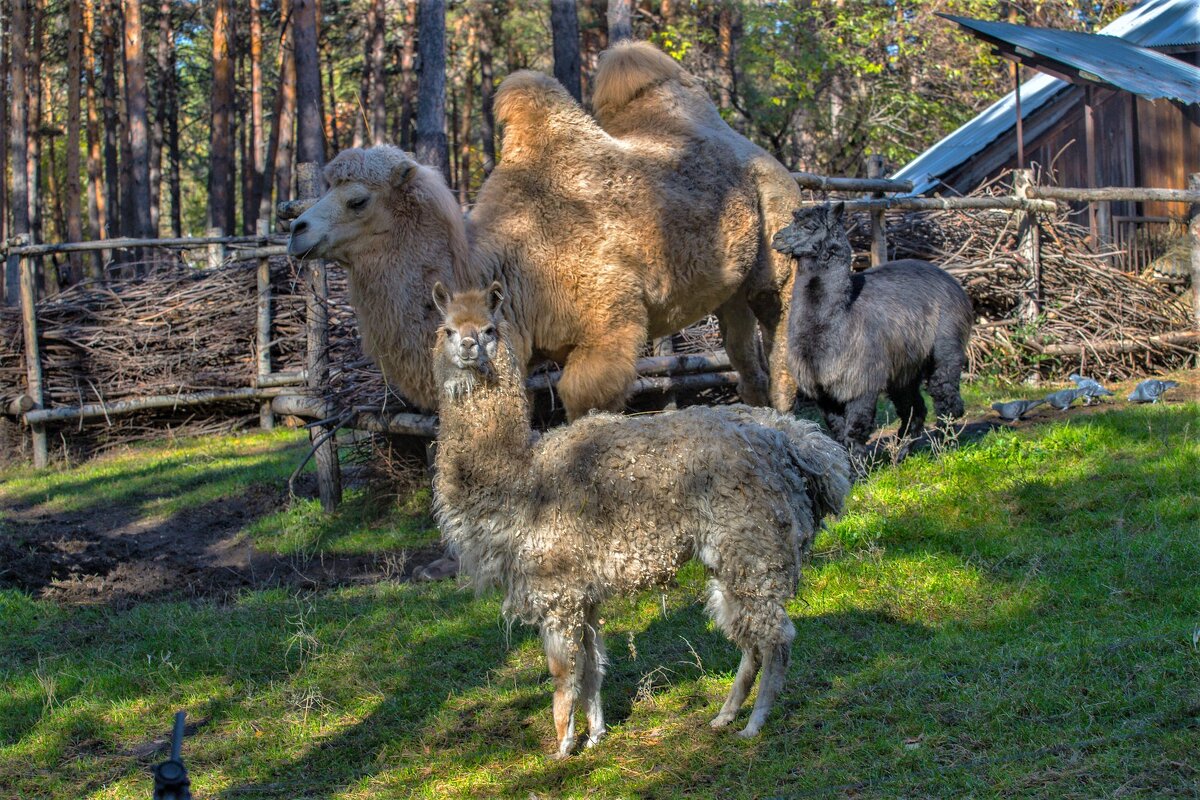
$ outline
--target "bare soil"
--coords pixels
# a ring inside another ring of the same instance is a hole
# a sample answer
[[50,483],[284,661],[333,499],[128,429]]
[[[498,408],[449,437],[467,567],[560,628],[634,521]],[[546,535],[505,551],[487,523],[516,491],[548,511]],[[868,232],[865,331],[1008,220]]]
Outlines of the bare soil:
[[254,519],[282,508],[286,501],[286,490],[250,485],[243,494],[196,507],[165,517],[141,517],[130,507],[115,505],[75,512],[49,513],[34,507],[0,504],[12,535],[0,537],[0,588],[14,587],[63,604],[102,604],[123,607],[157,598],[207,598],[225,601],[242,590],[275,587],[308,589],[409,578],[413,571],[442,555],[439,547],[411,553],[401,566],[391,553],[362,556],[327,556],[305,559],[260,551],[238,533]]

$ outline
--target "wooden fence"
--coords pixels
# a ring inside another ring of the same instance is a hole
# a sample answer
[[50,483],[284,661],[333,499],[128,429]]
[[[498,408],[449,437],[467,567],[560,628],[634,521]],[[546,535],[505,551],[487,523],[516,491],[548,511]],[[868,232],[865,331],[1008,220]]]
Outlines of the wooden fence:
[[[49,459],[45,424],[156,409],[234,401],[259,403],[260,426],[272,428],[277,413],[313,419],[309,427],[316,458],[321,504],[330,510],[340,501],[341,491],[335,437],[339,427],[427,438],[436,436],[436,417],[406,412],[390,414],[375,408],[336,408],[328,402],[329,359],[328,281],[323,261],[302,261],[300,268],[307,290],[307,366],[301,371],[273,372],[271,361],[271,288],[268,258],[287,254],[285,245],[270,242],[264,227],[255,238],[214,236],[179,239],[121,239],[65,244],[10,243],[6,257],[20,260],[20,292],[26,368],[26,394],[0,400],[0,411],[23,421],[31,430],[34,466],[43,467]],[[225,247],[237,245],[243,258],[257,259],[256,375],[252,385],[241,388],[136,398],[115,402],[46,407],[35,308],[36,292],[34,258],[50,254],[127,248],[168,247],[209,250],[209,263],[222,261]],[[1016,215],[1020,256],[1033,266],[1030,309],[1039,314],[1042,301],[1038,215],[1055,213],[1059,201],[1094,202],[1167,200],[1194,204],[1190,224],[1193,305],[1196,329],[1200,329],[1200,213],[1200,175],[1192,175],[1188,190],[1122,188],[1074,189],[1034,186],[1030,170],[1016,172],[1012,196],[931,198],[885,195],[911,191],[912,183],[881,178],[882,162],[871,162],[868,179],[842,178],[793,173],[800,187],[818,191],[866,194],[870,197],[845,201],[848,210],[869,211],[872,264],[886,260],[886,210],[1005,210]],[[705,355],[658,355],[640,360],[634,394],[735,386],[737,378],[723,352]],[[279,205],[280,219],[294,219],[313,203],[318,192],[319,174],[314,164],[298,165],[300,199]],[[530,389],[546,389],[557,381],[557,372],[531,376]],[[1192,342],[1200,333],[1182,334]]]

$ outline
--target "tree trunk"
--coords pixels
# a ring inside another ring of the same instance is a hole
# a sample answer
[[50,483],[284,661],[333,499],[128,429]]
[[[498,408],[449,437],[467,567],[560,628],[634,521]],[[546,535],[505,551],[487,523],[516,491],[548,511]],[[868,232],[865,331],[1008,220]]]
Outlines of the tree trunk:
[[[8,115],[10,103],[8,93],[8,78],[10,71],[10,51],[8,42],[10,38],[10,16],[7,2],[0,0],[0,241],[8,241],[8,159],[9,137]],[[3,303],[3,274],[0,272],[0,303]]]
[[[178,116],[179,111],[175,37],[169,13],[165,17],[168,28],[166,32],[167,50],[166,71],[159,79],[165,81],[164,107],[166,115],[166,138],[168,173],[168,181],[171,209],[171,223],[172,237],[182,237],[181,183]],[[171,0],[164,0],[164,5],[168,5]]]
[[105,203],[107,210],[106,230],[103,238],[113,238],[120,235],[120,178],[118,157],[120,128],[117,102],[115,45],[116,41],[115,17],[109,0],[101,0],[108,8],[101,8],[101,60],[104,148],[104,173]]
[[131,165],[133,160],[131,142],[129,135],[129,124],[126,85],[126,77],[124,73],[124,45],[123,0],[113,0],[111,9],[117,28],[117,37],[121,48],[118,54],[116,107],[119,129],[118,141],[121,167],[119,172],[121,207],[121,234],[126,237],[133,237],[136,231],[134,203],[133,180]]
[[[279,54],[279,68],[280,80],[275,99],[272,131],[268,154],[267,163],[272,170],[272,180],[275,186],[275,202],[290,200],[291,170],[294,142],[296,94],[295,64],[291,33],[292,25],[292,9],[288,0],[282,0],[280,7],[281,19]],[[264,186],[265,208],[260,207],[260,216],[271,217],[269,185],[272,181],[267,181]]]
[[326,139],[330,144],[334,155],[341,150],[340,146],[337,115],[337,101],[335,92],[334,57],[331,53],[326,59],[327,67],[326,71],[328,96],[326,105],[324,109],[327,115],[328,130]]
[[579,26],[575,0],[551,0],[551,23],[553,42],[554,76],[579,103],[582,99],[580,73]]
[[[102,165],[98,102],[95,83],[95,72],[96,62],[93,44],[94,24],[94,10],[91,2],[80,3],[83,13],[83,53],[86,78],[87,130],[88,215],[90,232],[89,238],[102,239],[107,237],[107,210],[105,193],[102,183]],[[102,280],[104,253],[98,250],[88,262],[90,277]]]
[[260,211],[266,170],[266,145],[263,129],[262,26],[260,0],[249,0],[250,18],[250,50],[251,88],[250,92],[251,116],[250,136],[252,155],[251,201],[246,205],[247,210],[245,226],[249,232],[255,232]]
[[373,18],[369,41],[370,95],[371,143],[376,145],[383,144],[386,140],[386,74],[385,69],[386,47],[386,0],[373,0],[372,4]]
[[415,153],[418,161],[440,170],[449,186],[451,182],[448,143],[445,122],[445,0],[419,0],[418,39],[419,67]]
[[297,149],[296,158],[299,163],[314,163],[323,166],[325,159],[321,98],[322,90],[317,35],[316,5],[314,0],[295,0],[293,7],[293,25],[297,114]]
[[209,227],[218,227],[226,234],[232,234],[235,224],[235,207],[232,190],[234,153],[232,123],[234,83],[234,63],[231,52],[233,32],[233,24],[230,0],[215,0],[213,23],[213,76],[211,101],[212,123],[209,159],[210,163],[208,219]]
[[608,35],[608,43],[610,47],[618,42],[632,39],[632,12],[630,0],[609,0],[607,13]]
[[140,238],[153,238],[155,233],[151,223],[151,209],[148,104],[142,28],[141,7],[139,0],[124,0],[124,47],[126,86],[126,102],[129,125],[128,131],[132,160],[130,165],[132,190],[131,207],[133,214],[133,235]]
[[460,204],[464,206],[469,202],[471,182],[471,127],[474,98],[474,60],[473,55],[476,49],[476,30],[469,19],[464,19],[463,23],[466,27],[466,45],[463,52],[463,78],[456,123],[459,152],[458,163],[458,194]]
[[[26,80],[29,0],[12,0],[12,15],[10,23],[10,101],[11,111],[9,117],[10,150],[12,166],[11,207],[13,223],[11,232],[16,236],[27,235],[30,230],[27,160],[28,156],[28,135],[27,118],[28,104]],[[7,259],[5,277],[5,300],[8,305],[19,305],[19,258],[11,256]]]
[[495,125],[493,107],[493,98],[495,89],[494,75],[493,51],[498,35],[498,22],[491,3],[483,3],[478,11],[478,49],[480,77],[481,127],[480,133],[483,157],[482,165],[485,176],[489,175],[494,168],[496,159],[495,142]]
[[29,40],[26,89],[29,96],[29,107],[27,123],[27,163],[28,175],[30,232],[34,242],[43,242],[43,224],[41,178],[42,167],[41,162],[42,93],[41,78],[41,60],[44,35],[44,0],[34,0],[29,8],[31,34]]
[[174,40],[171,20],[172,0],[160,0],[158,25],[159,31],[156,53],[156,62],[158,74],[154,119],[151,128],[150,166],[151,228],[156,236],[161,229],[162,207],[162,159],[166,136],[167,121],[171,111],[174,80]]
[[416,58],[419,8],[418,0],[407,0],[406,4],[405,23],[403,27],[404,39],[400,63],[402,87],[400,121],[397,136],[403,149],[411,151],[414,146],[414,123],[417,88]]

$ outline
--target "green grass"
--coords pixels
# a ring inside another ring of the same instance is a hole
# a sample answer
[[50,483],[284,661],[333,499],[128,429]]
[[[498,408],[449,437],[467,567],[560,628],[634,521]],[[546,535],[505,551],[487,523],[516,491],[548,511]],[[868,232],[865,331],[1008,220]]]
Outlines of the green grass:
[[[184,747],[197,798],[350,798],[516,796],[1004,796],[1063,797],[1195,795],[1200,792],[1200,406],[1192,403],[1114,410],[1019,431],[999,430],[949,453],[919,455],[875,472],[856,488],[845,516],[821,535],[801,594],[790,607],[798,632],[788,686],[762,736],[751,743],[708,729],[737,663],[735,649],[707,625],[701,608],[704,575],[689,564],[669,591],[622,599],[605,610],[605,628],[611,660],[604,696],[613,731],[600,747],[559,763],[547,758],[553,740],[548,679],[534,631],[502,624],[496,596],[477,598],[451,584],[415,585],[390,582],[303,594],[248,592],[230,604],[154,602],[128,609],[60,607],[11,590],[0,598],[0,797],[148,798],[147,765],[164,757],[142,746],[165,735],[177,707],[202,724]],[[60,473],[3,477],[0,496],[61,507],[91,503],[89,492],[141,504],[153,514],[286,475],[295,461],[297,440],[283,435],[196,443],[179,452],[150,448]],[[247,534],[283,552],[354,552],[426,541],[421,497],[405,509],[360,495],[331,522],[306,503],[252,523]],[[105,483],[155,462],[168,471],[167,500]]]

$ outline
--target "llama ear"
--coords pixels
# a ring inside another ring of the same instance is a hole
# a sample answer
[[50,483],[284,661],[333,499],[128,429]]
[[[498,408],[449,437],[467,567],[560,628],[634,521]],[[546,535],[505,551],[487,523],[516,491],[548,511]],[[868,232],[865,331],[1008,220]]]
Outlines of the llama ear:
[[503,288],[499,281],[494,281],[488,289],[488,304],[489,312],[495,315],[504,298],[503,293]]
[[390,181],[393,188],[398,189],[408,184],[415,177],[418,165],[412,162],[407,162],[398,165],[393,168],[390,177]]
[[835,202],[832,207],[833,215],[835,220],[840,222],[844,216],[845,204],[843,201]]
[[438,280],[435,284],[432,290],[432,298],[435,306],[442,315],[446,316],[450,298],[448,291],[442,283]]

